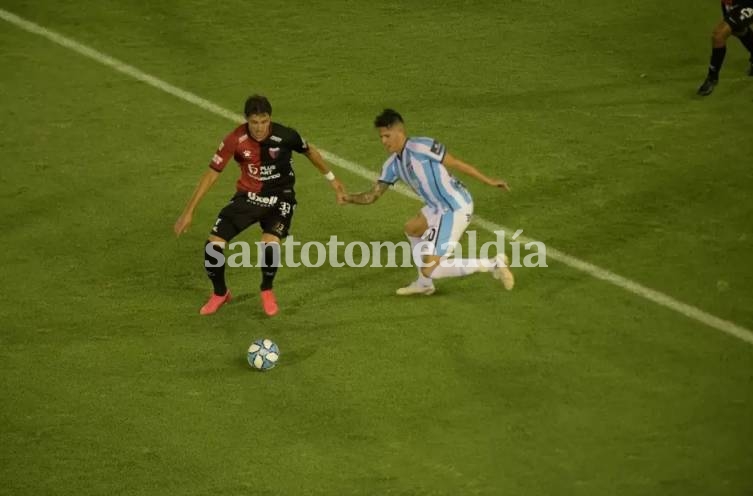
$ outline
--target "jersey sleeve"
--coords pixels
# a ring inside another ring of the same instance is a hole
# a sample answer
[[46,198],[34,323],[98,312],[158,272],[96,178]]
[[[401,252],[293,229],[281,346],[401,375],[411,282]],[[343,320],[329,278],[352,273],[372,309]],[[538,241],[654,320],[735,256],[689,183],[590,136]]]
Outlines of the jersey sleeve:
[[209,164],[210,168],[218,172],[222,172],[231,159],[234,155],[237,142],[237,138],[234,132],[225,137],[225,138],[220,144],[217,149]]
[[392,157],[386,161],[383,166],[382,171],[377,181],[384,183],[391,185],[395,184],[399,179],[396,169],[396,160]]
[[425,157],[431,161],[440,163],[444,160],[446,153],[446,146],[432,138],[422,137],[420,138],[411,138],[405,145],[413,152]]
[[428,151],[426,153],[431,159],[441,163],[443,161],[446,154],[446,149],[445,145],[433,139]]
[[306,140],[302,138],[300,134],[294,129],[289,129],[288,144],[290,148],[298,153],[305,153],[309,151],[309,146]]

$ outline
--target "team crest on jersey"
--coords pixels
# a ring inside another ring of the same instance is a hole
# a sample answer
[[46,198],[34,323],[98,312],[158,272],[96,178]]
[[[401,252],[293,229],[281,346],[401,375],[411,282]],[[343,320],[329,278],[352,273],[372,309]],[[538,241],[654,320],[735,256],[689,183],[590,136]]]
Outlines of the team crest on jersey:
[[270,148],[269,150],[269,154],[272,159],[276,159],[279,156],[280,148],[278,147],[274,148]]
[[244,150],[242,153],[244,158],[248,159],[252,157],[252,152],[249,150]]

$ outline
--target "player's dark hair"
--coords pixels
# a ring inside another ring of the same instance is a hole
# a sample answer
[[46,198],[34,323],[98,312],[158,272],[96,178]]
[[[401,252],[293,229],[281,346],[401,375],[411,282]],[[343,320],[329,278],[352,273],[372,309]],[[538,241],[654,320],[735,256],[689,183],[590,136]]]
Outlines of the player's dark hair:
[[251,115],[272,114],[272,105],[266,97],[259,95],[252,95],[245,101],[244,112],[247,119]]
[[385,127],[390,127],[398,123],[404,123],[402,116],[396,111],[392,109],[385,109],[375,118],[374,125],[376,128]]

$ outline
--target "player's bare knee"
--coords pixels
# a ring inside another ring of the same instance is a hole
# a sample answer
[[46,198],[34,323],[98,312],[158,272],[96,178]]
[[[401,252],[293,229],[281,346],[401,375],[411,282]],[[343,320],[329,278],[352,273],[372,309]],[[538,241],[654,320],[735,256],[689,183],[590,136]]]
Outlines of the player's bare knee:
[[418,229],[414,223],[410,222],[409,222],[404,225],[404,231],[406,235],[414,237],[421,237],[423,233],[423,232]]
[[280,244],[280,238],[274,235],[266,233],[264,233],[261,238],[261,242],[267,244],[271,243]]
[[423,217],[417,217],[411,219],[405,223],[404,227],[404,231],[406,235],[416,237],[421,237],[425,232],[428,228],[426,221]]
[[227,241],[224,239],[220,237],[212,235],[209,235],[207,241],[210,243],[222,246],[222,247],[226,246]]
[[725,46],[727,40],[732,32],[730,27],[726,23],[722,22],[715,27],[713,31],[711,36],[712,44],[715,48],[720,48]]

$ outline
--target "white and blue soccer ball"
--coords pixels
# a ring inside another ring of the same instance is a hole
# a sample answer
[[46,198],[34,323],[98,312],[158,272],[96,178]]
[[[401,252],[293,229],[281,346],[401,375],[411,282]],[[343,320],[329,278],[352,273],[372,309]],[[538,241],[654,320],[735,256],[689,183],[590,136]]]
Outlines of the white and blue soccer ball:
[[253,342],[248,349],[247,359],[249,364],[253,369],[260,370],[268,370],[274,367],[277,363],[280,354],[278,346],[275,343],[268,339],[260,339]]

